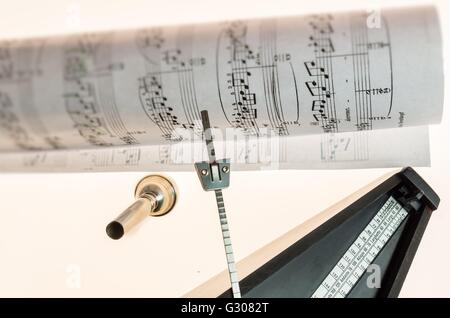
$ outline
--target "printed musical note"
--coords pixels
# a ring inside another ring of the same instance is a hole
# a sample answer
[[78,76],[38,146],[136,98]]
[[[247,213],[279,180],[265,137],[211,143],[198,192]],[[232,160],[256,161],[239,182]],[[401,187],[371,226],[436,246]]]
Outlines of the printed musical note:
[[311,35],[310,39],[312,43],[308,46],[310,46],[314,47],[314,52],[327,53],[334,53],[335,51],[333,43],[331,39],[329,38],[316,38],[312,36]]

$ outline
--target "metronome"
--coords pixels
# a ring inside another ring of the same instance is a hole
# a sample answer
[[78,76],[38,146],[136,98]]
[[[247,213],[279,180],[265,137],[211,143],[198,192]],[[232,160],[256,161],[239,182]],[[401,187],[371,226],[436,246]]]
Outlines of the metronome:
[[[317,216],[315,220],[300,226],[239,262],[237,266],[239,273],[245,277],[239,281],[242,298],[274,297],[335,298],[353,297],[357,298],[394,297],[398,296],[433,210],[437,209],[440,200],[438,196],[431,188],[413,169],[408,167],[382,181],[378,181],[375,187],[368,186],[339,204]],[[232,292],[222,273],[187,294],[188,297],[210,296],[219,297],[232,297]],[[313,224],[325,220],[320,225],[311,230]]]

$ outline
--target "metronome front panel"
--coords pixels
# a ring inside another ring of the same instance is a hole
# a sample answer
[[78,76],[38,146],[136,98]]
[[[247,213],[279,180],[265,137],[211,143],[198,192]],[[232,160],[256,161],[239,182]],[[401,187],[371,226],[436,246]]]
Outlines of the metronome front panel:
[[[302,297],[325,298],[363,297],[397,297],[417,249],[432,211],[438,207],[440,200],[436,194],[412,168],[405,168],[359,199],[262,266],[241,282],[244,297]],[[228,292],[221,296],[227,296]]]
[[[298,240],[291,243],[284,237],[278,239],[278,253],[270,244],[259,252],[273,255],[268,261],[258,263],[258,255],[251,255],[241,263],[241,267],[254,268],[247,271],[248,275],[240,283],[242,296],[251,298],[266,297],[316,297],[321,298],[366,297],[397,297],[405,279],[432,211],[438,207],[439,199],[434,192],[414,170],[407,168],[392,176],[374,188],[369,186],[362,190],[367,192],[362,196],[354,195],[355,201],[342,209],[342,205],[337,205],[327,213],[330,218],[310,231],[305,234],[306,230],[299,227],[295,230]],[[210,296],[218,290],[222,279],[218,276],[191,292],[188,296],[198,297],[205,293]],[[230,290],[220,293],[220,297],[230,297]]]

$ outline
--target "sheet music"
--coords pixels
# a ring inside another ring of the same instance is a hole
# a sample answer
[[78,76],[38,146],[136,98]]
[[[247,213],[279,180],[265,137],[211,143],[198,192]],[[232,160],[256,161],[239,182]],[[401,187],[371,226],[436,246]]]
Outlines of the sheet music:
[[[443,74],[440,30],[437,15],[433,7],[412,7],[371,12],[334,13],[173,27],[167,27],[20,40],[0,40],[0,133],[0,166],[2,170],[52,170],[56,169],[95,170],[137,169],[152,166],[183,168],[192,158],[179,164],[166,156],[189,141],[198,142],[202,137],[200,110],[207,109],[215,129],[222,131],[231,127],[247,140],[275,140],[284,148],[277,157],[281,167],[345,168],[356,162],[358,167],[400,165],[413,162],[425,166],[429,161],[426,128],[409,128],[440,122],[443,103]],[[381,145],[375,145],[382,135],[396,147],[387,153]],[[253,151],[242,144],[234,146],[245,152],[248,158]],[[424,155],[418,158],[416,153],[419,148]],[[265,165],[260,159],[254,166]],[[235,159],[239,165],[247,163]]]

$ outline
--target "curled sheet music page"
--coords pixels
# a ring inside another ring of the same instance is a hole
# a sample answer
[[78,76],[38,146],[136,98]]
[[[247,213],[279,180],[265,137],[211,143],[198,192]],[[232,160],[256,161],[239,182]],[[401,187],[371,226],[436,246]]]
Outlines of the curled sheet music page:
[[[0,41],[0,167],[1,171],[116,170],[135,170],[157,167],[161,170],[182,169],[196,159],[195,155],[179,163],[172,153],[194,146],[202,137],[200,111],[206,109],[216,130],[228,137],[227,128],[239,133],[241,141],[230,147],[240,149],[241,157],[235,160],[239,170],[267,166],[259,153],[255,162],[248,159],[263,150],[247,149],[252,140],[278,140],[279,150],[274,168],[357,168],[429,164],[428,133],[426,125],[440,122],[443,103],[443,69],[441,39],[437,12],[432,6],[387,9],[376,12],[331,13],[196,25],[79,34],[55,37]],[[389,149],[381,143],[390,140]],[[225,137],[222,144],[230,144]]]

